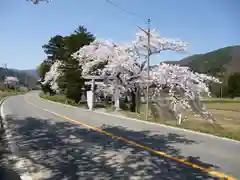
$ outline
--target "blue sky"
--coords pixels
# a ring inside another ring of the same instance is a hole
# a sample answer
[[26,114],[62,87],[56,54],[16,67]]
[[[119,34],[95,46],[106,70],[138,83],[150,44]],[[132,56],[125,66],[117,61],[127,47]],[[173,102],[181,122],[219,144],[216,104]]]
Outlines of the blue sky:
[[[164,36],[174,38],[178,38],[185,41],[189,44],[189,50],[190,54],[207,52],[212,50],[230,45],[240,44],[240,0],[146,0],[111,0],[120,6],[138,14],[138,17],[127,14],[105,2],[105,0],[54,0],[50,3],[42,3],[38,5],[34,5],[26,0],[0,0],[0,63],[8,63],[8,68],[27,69],[34,68],[46,57],[41,46],[48,41],[50,37],[57,34],[66,35],[72,32],[79,25],[83,25],[100,39],[110,39],[120,43],[133,40],[137,30],[137,25],[144,27],[148,25],[143,21],[149,17],[152,19],[151,26]],[[160,55],[151,59],[152,64],[158,63],[164,60],[178,60],[185,56],[169,52],[165,52]]]

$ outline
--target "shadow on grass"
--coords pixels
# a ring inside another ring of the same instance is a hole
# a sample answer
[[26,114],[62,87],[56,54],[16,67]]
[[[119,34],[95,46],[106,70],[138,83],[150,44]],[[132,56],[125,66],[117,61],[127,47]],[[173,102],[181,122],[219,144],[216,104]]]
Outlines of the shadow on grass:
[[[160,180],[197,179],[218,179],[212,177],[208,174],[197,169],[192,168],[168,159],[132,145],[88,129],[65,121],[56,121],[45,119],[36,119],[31,117],[24,119],[19,119],[12,117],[8,117],[8,123],[12,130],[14,141],[18,143],[19,152],[21,157],[28,159],[46,169],[51,171],[51,177],[47,178],[51,180],[66,179],[70,180],[85,179],[155,179]],[[103,126],[104,130],[118,136],[124,137],[155,149],[163,151],[174,156],[179,156],[179,150],[172,147],[171,145],[178,143],[191,144],[195,142],[175,134],[163,135],[152,135],[147,131],[133,131],[119,127]],[[215,166],[207,164],[200,161],[198,157],[188,157],[187,159],[202,166],[210,168]]]

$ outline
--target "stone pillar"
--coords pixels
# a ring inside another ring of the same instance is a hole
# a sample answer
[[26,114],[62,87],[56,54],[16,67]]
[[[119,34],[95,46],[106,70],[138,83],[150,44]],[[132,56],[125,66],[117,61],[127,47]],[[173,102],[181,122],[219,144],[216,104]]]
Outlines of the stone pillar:
[[91,86],[91,90],[89,91],[87,91],[87,101],[89,109],[90,110],[92,111],[94,106],[94,91],[95,81],[96,80],[92,79]]
[[120,110],[120,91],[118,87],[119,86],[116,86],[114,94],[114,105],[116,109],[116,110]]

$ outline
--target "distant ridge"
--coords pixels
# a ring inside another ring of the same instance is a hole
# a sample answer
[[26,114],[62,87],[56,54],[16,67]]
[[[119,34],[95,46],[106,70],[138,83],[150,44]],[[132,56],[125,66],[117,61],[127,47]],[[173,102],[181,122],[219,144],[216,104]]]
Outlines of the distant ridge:
[[33,88],[35,88],[37,84],[37,81],[39,78],[36,72],[36,70],[25,70],[9,69],[5,70],[4,68],[0,67],[0,80],[1,82],[4,80],[5,74],[6,76],[10,76],[17,77],[19,80],[20,85],[21,85],[25,86],[27,81],[28,87]]
[[226,76],[234,72],[240,72],[240,45],[236,45],[234,46],[230,46],[219,49],[203,54],[196,54],[185,58],[179,61],[165,61],[165,63],[172,64],[178,64],[182,66],[187,66],[191,68],[193,70],[198,72],[207,73],[212,75],[221,76]]

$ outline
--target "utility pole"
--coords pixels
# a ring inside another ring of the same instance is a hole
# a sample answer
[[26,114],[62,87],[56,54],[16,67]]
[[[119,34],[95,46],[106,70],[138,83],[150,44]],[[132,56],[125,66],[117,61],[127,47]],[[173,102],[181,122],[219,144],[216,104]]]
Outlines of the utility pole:
[[7,63],[3,64],[4,72],[4,80],[7,76],[7,64],[5,64]]
[[151,53],[150,46],[150,35],[151,37],[150,30],[150,25],[151,21],[149,17],[147,24],[148,22],[148,30],[146,31],[140,27],[138,26],[140,30],[141,30],[146,33],[148,38],[147,51],[148,51],[147,58],[147,85],[146,100],[146,108],[145,112],[146,110],[145,118],[146,122],[148,120],[148,116],[149,102],[149,80],[150,82],[149,74],[150,68],[149,70],[150,66],[150,57]]
[[4,74],[3,81],[5,88],[9,88],[8,87],[8,82],[6,82],[7,83],[5,86],[5,79],[6,81],[7,75],[7,65],[5,62],[3,65]]
[[28,81],[27,74],[25,74],[25,85],[28,89]]
[[150,60],[150,54],[151,56],[150,47],[150,23],[151,21],[149,17],[148,22],[148,30],[147,34],[148,40],[148,48],[147,63],[147,90],[146,95],[147,93],[146,102],[146,110],[145,119],[147,122],[148,118],[149,102],[149,80],[150,80],[149,76]]

